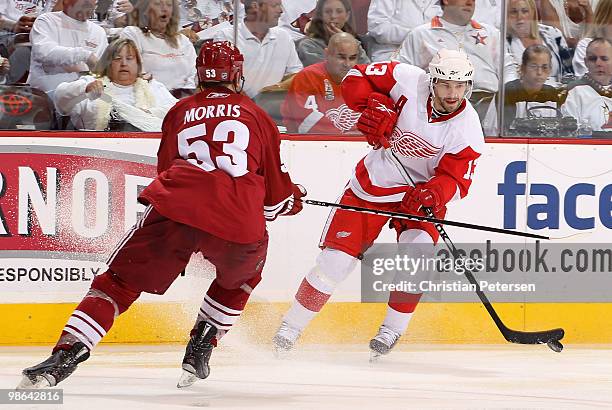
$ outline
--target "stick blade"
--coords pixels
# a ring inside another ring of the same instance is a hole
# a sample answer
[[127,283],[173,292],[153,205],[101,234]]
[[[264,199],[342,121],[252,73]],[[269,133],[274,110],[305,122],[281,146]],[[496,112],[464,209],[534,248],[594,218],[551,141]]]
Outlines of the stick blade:
[[549,344],[547,343],[561,340],[564,336],[564,329],[558,328],[544,331],[532,332],[525,332],[512,330],[508,329],[507,332],[504,332],[504,336],[508,342],[520,344]]

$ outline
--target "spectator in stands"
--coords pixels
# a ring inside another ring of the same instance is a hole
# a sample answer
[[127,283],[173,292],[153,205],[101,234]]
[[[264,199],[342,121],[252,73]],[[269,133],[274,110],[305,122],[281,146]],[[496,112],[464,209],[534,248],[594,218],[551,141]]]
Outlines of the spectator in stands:
[[342,32],[334,35],[330,38],[328,46],[325,50],[326,60],[307,67],[294,77],[282,108],[283,119],[288,131],[296,133],[329,133],[336,134],[356,131],[356,124],[360,114],[349,109],[345,103],[342,95],[341,82],[350,69],[357,63],[359,52],[359,42],[351,34]]
[[410,31],[416,27],[430,21],[434,17],[443,14],[438,0],[427,0],[423,1],[411,0],[372,0],[368,12],[368,33],[372,40],[369,51],[372,61],[386,61],[396,56],[403,41]]
[[8,57],[11,65],[11,70],[6,75],[4,79],[6,83],[25,82],[29,68],[31,55],[31,48],[29,45],[29,34],[33,24],[38,14],[42,13],[42,7],[39,1],[35,0],[4,0],[0,2],[0,55]]
[[194,31],[198,32],[214,25],[216,19],[217,25],[220,19],[223,21],[228,20],[233,13],[233,1],[229,0],[180,0],[179,5],[180,26],[193,28]]
[[596,7],[592,24],[586,33],[585,38],[581,39],[576,48],[573,58],[573,66],[575,74],[579,77],[584,75],[587,71],[585,60],[586,49],[588,45],[593,38],[601,37],[612,41],[612,0],[599,0]]
[[4,13],[0,13],[0,29],[3,33],[3,35],[12,34],[25,33],[29,33],[36,17],[29,15],[24,15],[20,16],[17,20],[13,20]]
[[611,83],[612,79],[612,43],[604,38],[595,38],[588,45],[586,51],[586,60],[587,72],[585,76],[570,85],[568,96],[562,108],[564,114],[575,117],[580,124],[589,124],[593,130],[612,130],[612,91]]
[[500,28],[501,16],[502,15],[501,6],[502,4],[500,0],[475,0],[475,13],[474,11],[473,19],[481,23],[485,23],[493,26],[498,29]]
[[87,72],[94,67],[108,44],[104,29],[88,20],[95,7],[95,0],[63,0],[63,11],[43,13],[35,21],[30,34],[32,46],[32,53],[28,81],[31,86],[47,92],[51,98],[54,90],[60,83],[76,80],[81,72]]
[[128,23],[128,15],[134,11],[134,4],[129,0],[109,0],[106,5],[101,5],[99,0],[98,1],[98,8],[100,9],[100,13],[104,18],[104,25],[108,27],[110,33],[114,32],[113,28],[125,27]]
[[234,11],[234,4],[233,0],[180,0],[180,21],[181,33],[185,34],[194,44],[202,40],[213,39],[219,31],[232,26],[232,22],[237,15],[240,20],[244,17],[244,8],[241,3],[237,12]]
[[508,25],[506,41],[509,50],[516,63],[519,64],[524,57],[524,51],[528,46],[540,44],[549,48],[552,54],[552,66],[549,74],[551,81],[561,82],[562,75],[573,75],[573,70],[571,64],[571,55],[563,36],[557,28],[538,23],[538,18],[536,5],[534,0],[510,0],[508,4],[508,16],[507,21]]
[[[553,66],[552,52],[543,44],[535,44],[526,48],[523,54],[520,70],[520,78],[505,84],[504,121],[504,127],[507,131],[515,118],[526,118],[529,109],[534,115],[545,117],[557,115],[557,111],[561,106],[567,96],[567,90],[560,88],[556,88],[545,83],[549,77]],[[551,107],[549,108],[536,109],[542,107]]]
[[6,78],[9,72],[10,68],[10,63],[8,58],[4,58],[0,56],[0,84],[5,84],[6,82]]
[[[249,97],[253,98],[265,87],[271,86],[288,79],[303,68],[295,49],[294,43],[288,33],[277,26],[282,10],[281,0],[242,0],[245,6],[245,15],[244,24],[239,24],[238,31],[238,48],[244,56],[244,74],[245,80],[243,90]],[[215,41],[228,41],[233,42],[233,26],[223,30],[215,37]]]
[[[441,17],[434,17],[430,23],[423,24],[411,31],[402,45],[399,56],[400,61],[426,69],[431,59],[440,48],[455,49],[463,49],[469,56],[471,61],[475,68],[473,91],[470,100],[478,113],[482,122],[485,134],[494,136],[497,132],[497,119],[494,96],[498,90],[500,61],[499,50],[500,33],[495,27],[472,20],[475,4],[474,0],[442,0],[443,13]],[[504,58],[504,67],[503,78],[505,83],[518,78],[518,66],[506,50]]]
[[[63,115],[70,115],[73,125],[78,129],[99,130],[146,131],[161,131],[162,120],[167,112],[177,101],[162,84],[154,79],[148,81],[142,78],[142,60],[134,42],[129,39],[117,39],[108,46],[93,71],[95,76],[84,76],[75,81],[63,83],[58,86],[55,94],[57,111]],[[119,127],[113,128],[113,123]]]
[[[336,33],[347,32],[355,36],[357,36],[350,22],[351,18],[351,3],[347,0],[318,0],[316,5],[314,17],[310,23],[306,33],[308,35],[297,43],[297,51],[300,59],[305,67],[322,61],[325,59],[324,51],[327,46],[330,37]],[[364,50],[360,47],[359,64],[369,63],[370,60]]]
[[283,13],[279,20],[279,27],[287,31],[295,42],[299,41],[305,37],[306,29],[314,16],[316,0],[283,0],[282,4],[283,8]]
[[42,13],[43,10],[41,1],[36,0],[3,0],[0,4],[0,30],[15,34],[20,33],[30,34],[32,26],[37,16]]
[[168,90],[177,98],[195,93],[196,87],[196,69],[195,65],[196,55],[194,47],[190,40],[184,35],[179,32],[178,21],[179,17],[178,0],[137,0],[134,11],[129,15],[130,25],[121,31],[120,38],[128,38],[134,41],[142,58],[143,70],[151,74],[153,78],[165,85]]
[[552,26],[560,30],[570,48],[575,48],[577,44],[584,35],[593,19],[593,11],[589,0],[539,0],[541,23]]

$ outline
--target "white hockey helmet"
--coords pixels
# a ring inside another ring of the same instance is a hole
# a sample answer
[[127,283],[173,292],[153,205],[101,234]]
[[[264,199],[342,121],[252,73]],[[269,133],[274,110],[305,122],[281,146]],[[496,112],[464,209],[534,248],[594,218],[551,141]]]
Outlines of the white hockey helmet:
[[460,50],[440,49],[434,56],[429,64],[430,84],[430,93],[435,97],[434,86],[435,80],[449,80],[463,82],[468,82],[464,98],[469,99],[472,93],[474,68],[467,55],[464,51]]
[[429,72],[431,77],[443,80],[464,81],[472,81],[474,68],[466,53],[458,50],[440,49],[432,59],[429,65]]

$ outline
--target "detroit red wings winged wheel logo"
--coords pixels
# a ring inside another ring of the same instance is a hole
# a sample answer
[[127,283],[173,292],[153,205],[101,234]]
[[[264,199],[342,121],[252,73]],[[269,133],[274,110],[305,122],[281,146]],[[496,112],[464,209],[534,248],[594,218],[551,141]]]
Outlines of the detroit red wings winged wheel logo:
[[326,111],[325,115],[332,123],[335,127],[343,132],[346,132],[354,128],[361,114],[350,109],[345,103],[336,108],[332,108]]
[[408,157],[421,158],[425,159],[434,157],[440,152],[441,148],[431,144],[412,132],[401,131],[396,127],[393,131],[390,141],[392,151],[404,157]]

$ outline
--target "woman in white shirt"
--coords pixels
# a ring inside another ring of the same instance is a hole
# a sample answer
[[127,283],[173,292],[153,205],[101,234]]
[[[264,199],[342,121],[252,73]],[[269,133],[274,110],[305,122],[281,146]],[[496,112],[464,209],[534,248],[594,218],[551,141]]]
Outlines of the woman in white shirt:
[[120,37],[132,39],[136,45],[142,57],[144,70],[152,75],[154,79],[162,83],[177,97],[194,93],[196,88],[196,54],[194,46],[188,38],[179,32],[179,9],[177,0],[139,0],[129,17],[130,25],[122,30]]
[[553,82],[561,82],[563,75],[569,75],[573,74],[571,62],[571,56],[566,42],[561,32],[554,27],[538,23],[538,15],[536,5],[534,0],[510,0],[508,3],[508,16],[507,20],[508,26],[506,42],[509,51],[517,64],[521,66],[524,50],[530,46],[535,45],[544,45],[550,50],[552,59],[549,79]]
[[62,83],[55,90],[55,102],[57,111],[63,115],[70,115],[73,124],[77,129],[98,130],[107,130],[115,122],[129,124],[127,129],[147,131],[161,131],[162,120],[167,112],[177,101],[161,83],[155,80],[146,80],[141,77],[142,61],[134,42],[128,39],[118,39],[111,43],[104,52],[94,70],[95,76],[84,76],[75,81]]

